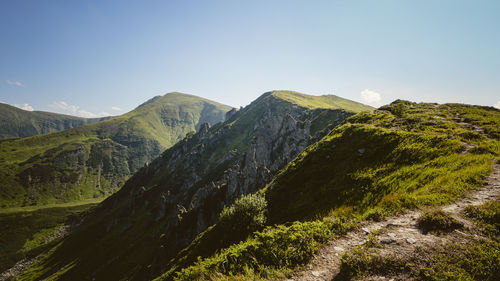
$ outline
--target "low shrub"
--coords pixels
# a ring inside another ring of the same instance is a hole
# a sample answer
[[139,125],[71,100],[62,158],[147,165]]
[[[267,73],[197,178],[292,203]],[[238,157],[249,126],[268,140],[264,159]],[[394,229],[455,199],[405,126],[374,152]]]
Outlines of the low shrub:
[[452,242],[441,249],[430,250],[423,254],[426,258],[420,259],[427,264],[418,268],[416,280],[423,281],[460,280],[473,280],[490,281],[497,280],[500,275],[500,247],[499,243],[485,240],[475,240],[465,244]]
[[431,210],[426,212],[418,219],[417,224],[420,229],[425,233],[430,232],[447,232],[463,227],[463,224],[455,219],[448,213],[438,209],[434,209],[436,210]]
[[500,202],[496,201],[487,202],[479,206],[469,206],[464,210],[464,214],[468,217],[475,220],[489,232],[494,235],[500,234]]
[[266,220],[266,213],[267,203],[264,197],[260,194],[249,194],[238,199],[229,207],[224,207],[224,208],[220,215],[218,223],[224,228],[237,234],[245,234],[247,235],[264,227]]

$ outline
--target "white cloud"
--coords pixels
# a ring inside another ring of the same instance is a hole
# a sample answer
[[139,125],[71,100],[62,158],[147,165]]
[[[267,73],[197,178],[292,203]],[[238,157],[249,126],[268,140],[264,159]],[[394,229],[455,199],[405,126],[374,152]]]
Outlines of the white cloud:
[[115,111],[121,111],[121,108],[120,108],[116,106],[112,106],[111,109]]
[[381,105],[381,95],[377,92],[367,89],[366,89],[361,92],[361,98],[363,101],[364,102],[372,106],[373,106],[377,107]]
[[23,104],[21,105],[15,104],[13,105],[21,109],[28,111],[34,111],[34,108],[28,104]]
[[14,85],[20,87],[24,87],[24,84],[22,82],[18,81],[14,81],[6,80],[7,84],[12,85]]
[[500,109],[500,101],[497,102],[497,103],[492,106],[496,108],[499,109]]
[[63,101],[59,101],[61,102],[54,102],[52,103],[47,106],[61,113],[72,115],[88,118],[94,118],[99,117],[110,116],[111,114],[107,112],[94,113],[80,108],[79,106],[75,105],[70,105]]

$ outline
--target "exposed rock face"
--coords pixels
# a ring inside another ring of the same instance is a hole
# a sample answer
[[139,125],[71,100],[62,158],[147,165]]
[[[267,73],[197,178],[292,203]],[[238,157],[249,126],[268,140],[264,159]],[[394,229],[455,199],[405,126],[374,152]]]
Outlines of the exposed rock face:
[[[89,220],[89,224],[97,227],[82,227],[81,234],[103,240],[98,244],[121,243],[124,252],[149,252],[151,257],[149,268],[143,267],[134,273],[122,271],[118,273],[137,279],[149,279],[161,272],[165,263],[194,239],[196,235],[215,222],[224,205],[228,205],[242,195],[255,192],[266,185],[278,171],[294,158],[306,147],[321,137],[332,128],[354,113],[342,110],[322,109],[308,109],[279,99],[269,93],[264,95],[250,105],[232,115],[222,124],[217,124],[210,128],[208,124],[202,124],[196,134],[190,135],[162,154],[162,156],[143,168],[131,178],[119,192],[106,200]],[[102,267],[92,276],[99,279],[123,267],[119,258],[112,261],[108,267]],[[126,232],[141,228],[142,238],[152,242],[146,246],[142,243],[136,243],[138,237],[128,236]],[[95,263],[105,262],[96,260],[82,260],[76,267],[82,270],[95,268]],[[119,230],[123,225],[128,225],[127,231]],[[114,242],[113,235],[120,236],[115,238],[120,241]],[[120,256],[119,252],[114,254]]]

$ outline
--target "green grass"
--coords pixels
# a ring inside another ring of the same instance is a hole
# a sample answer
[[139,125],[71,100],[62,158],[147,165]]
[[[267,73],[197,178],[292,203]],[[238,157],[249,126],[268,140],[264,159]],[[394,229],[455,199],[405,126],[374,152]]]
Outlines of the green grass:
[[316,108],[339,109],[343,109],[347,111],[355,112],[368,111],[370,112],[374,110],[374,108],[366,105],[349,100],[333,95],[329,95],[315,96],[302,94],[297,92],[289,91],[273,91],[272,95],[306,108],[312,109]]
[[[360,246],[342,256],[341,270],[335,280],[361,280],[365,277],[372,275],[384,276],[398,280],[441,281],[464,280],[491,281],[496,280],[500,271],[500,252],[499,243],[491,240],[478,239],[471,237],[467,243],[461,243],[457,241],[451,241],[444,245],[436,245],[430,248],[417,248],[415,252],[407,256],[398,256],[396,252],[383,256],[377,253],[370,246]],[[398,279],[403,275],[403,279]]]
[[93,199],[88,199],[79,201],[64,203],[56,204],[52,204],[37,206],[17,207],[0,209],[0,215],[7,214],[18,213],[29,212],[46,209],[53,208],[66,208],[75,207],[83,205],[95,205],[103,201],[103,199],[101,198],[91,198]]
[[497,280],[500,273],[500,243],[486,240],[476,240],[472,239],[465,244],[452,242],[440,249],[432,249],[423,252],[423,256],[431,259],[421,258],[425,265],[418,268],[418,274],[415,279],[424,281],[463,280],[492,281]]
[[396,256],[383,257],[370,251],[370,247],[364,246],[359,246],[354,248],[349,252],[342,255],[340,271],[334,280],[336,281],[360,279],[366,275],[370,275],[393,276],[410,271],[409,261]]
[[239,274],[243,274],[250,271],[254,275],[267,278],[272,278],[276,276],[276,272],[285,271],[308,261],[317,251],[320,245],[337,234],[344,233],[349,226],[338,220],[326,220],[321,222],[306,222],[302,223],[296,222],[288,226],[282,225],[275,227],[270,227],[263,231],[256,232],[248,239],[240,243],[223,250],[219,253],[210,258],[199,260],[196,264],[181,271],[175,278],[175,280],[210,280],[215,276],[230,276]]
[[[241,242],[224,240],[223,235],[217,245],[225,245],[218,253],[208,245],[211,238],[227,229],[217,224],[199,236],[174,262],[167,265],[168,271],[159,279],[164,280],[189,280],[200,279],[229,280],[237,275],[239,280],[256,280],[265,279],[262,272],[285,273],[306,262],[315,252],[309,251],[296,260],[281,256],[283,250],[295,245],[293,241],[284,240],[282,244],[271,239],[269,244],[263,244],[258,237],[272,237],[290,225],[313,224],[328,230],[327,219],[348,218],[348,226],[364,219],[380,219],[386,216],[405,212],[405,210],[447,204],[463,196],[469,191],[483,184],[485,179],[492,169],[492,164],[499,159],[500,147],[497,132],[500,127],[500,111],[492,108],[458,105],[419,104],[402,101],[398,101],[372,113],[360,113],[348,119],[345,124],[333,130],[319,142],[309,147],[276,176],[274,180],[263,190],[267,203],[267,229],[251,234]],[[488,266],[498,254],[493,251],[479,252],[470,263],[459,265],[456,269],[465,268],[477,261],[476,267]],[[484,134],[460,123],[464,120],[478,126],[486,126]],[[246,257],[244,261],[237,259],[239,266],[225,267],[234,255]],[[304,247],[318,248],[322,240],[306,240]],[[370,258],[363,263],[383,266],[379,260]],[[401,270],[399,261],[395,260],[385,264],[395,266],[394,270]],[[302,235],[299,227],[286,234],[290,236]],[[279,255],[285,262],[267,262]],[[193,264],[194,252],[204,257]],[[476,148],[465,152],[466,143],[472,144]],[[245,279],[244,272],[250,272],[251,276]],[[441,216],[442,220],[448,221],[447,216]]]
[[464,215],[476,221],[490,236],[499,238],[497,237],[500,233],[500,201],[489,201],[491,202],[486,202],[481,205],[477,206],[470,206],[464,209]]
[[418,218],[417,223],[418,227],[425,233],[432,232],[449,232],[463,227],[463,224],[455,219],[448,213],[438,209],[425,212]]
[[3,210],[0,214],[0,225],[2,226],[0,232],[0,272],[2,272],[10,267],[23,258],[33,257],[54,245],[58,240],[52,241],[55,232],[62,227],[64,223],[72,221],[77,222],[79,214],[92,208],[96,203],[85,202],[78,204],[74,203],[61,206],[55,206],[39,208],[32,207],[23,209],[19,208],[7,210]]

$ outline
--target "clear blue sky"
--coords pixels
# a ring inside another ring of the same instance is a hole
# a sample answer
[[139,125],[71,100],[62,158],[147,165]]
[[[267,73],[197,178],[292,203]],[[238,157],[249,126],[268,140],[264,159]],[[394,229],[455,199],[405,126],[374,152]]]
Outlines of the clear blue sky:
[[500,101],[500,1],[459,0],[327,1],[301,0],[229,1],[37,1],[0,1],[0,101],[11,104],[28,105],[35,109],[88,115],[104,113],[119,114],[130,110],[151,97],[173,91],[190,93],[234,106],[246,105],[265,91],[276,89],[288,89],[316,95],[333,94],[359,101],[368,101],[374,104],[385,104],[399,98],[415,101],[452,102],[493,105]]

